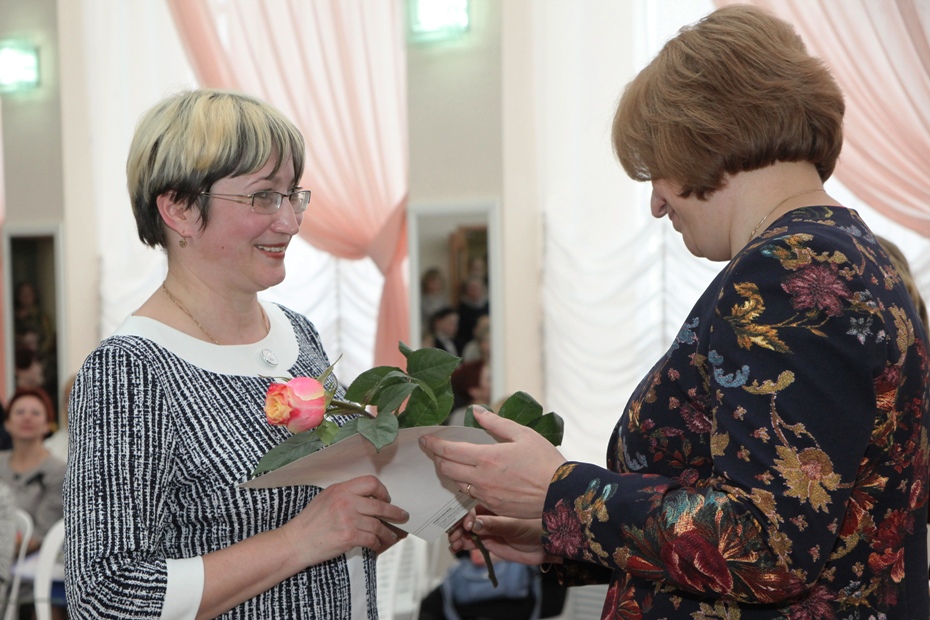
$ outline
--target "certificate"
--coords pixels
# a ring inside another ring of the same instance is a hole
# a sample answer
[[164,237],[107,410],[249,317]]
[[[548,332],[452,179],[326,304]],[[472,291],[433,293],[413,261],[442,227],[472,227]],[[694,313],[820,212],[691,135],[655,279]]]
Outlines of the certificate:
[[450,441],[462,441],[477,444],[491,444],[497,441],[483,429],[458,426],[426,426],[401,429],[395,441],[378,452],[370,442],[360,435],[355,435],[240,485],[246,488],[267,488],[301,485],[314,485],[322,488],[363,475],[374,475],[384,484],[391,496],[391,503],[404,509],[410,514],[409,522],[395,526],[426,541],[433,541],[442,536],[462,518],[477,503],[470,495],[459,490],[452,481],[439,475],[433,462],[419,445],[418,440],[422,435],[431,434]]

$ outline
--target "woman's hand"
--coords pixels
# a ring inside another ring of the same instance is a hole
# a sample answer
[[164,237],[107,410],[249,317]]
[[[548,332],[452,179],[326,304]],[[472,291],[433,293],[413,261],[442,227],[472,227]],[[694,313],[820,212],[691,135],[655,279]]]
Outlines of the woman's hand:
[[407,512],[391,504],[388,491],[378,479],[372,476],[362,476],[328,487],[316,496],[295,518],[280,528],[296,551],[301,554],[303,565],[308,566],[320,563],[338,556],[355,547],[363,547],[382,552],[398,541],[402,536],[388,523],[404,523],[409,517]]
[[551,478],[555,472],[566,460],[552,444],[534,430],[475,406],[475,418],[481,426],[502,442],[497,444],[483,445],[449,441],[428,435],[421,438],[421,445],[433,459],[440,474],[452,480],[495,514],[517,518],[540,518]]
[[542,528],[541,519],[517,519],[470,512],[456,528],[449,534],[450,548],[453,552],[477,549],[472,537],[472,533],[480,537],[481,541],[491,554],[502,559],[533,565],[545,563],[561,563],[561,559],[545,554],[541,544]]
[[387,488],[374,476],[362,476],[329,487],[314,497],[298,515],[282,526],[245,539],[223,549],[204,555],[204,590],[197,618],[213,618],[307,568],[339,556],[356,547],[366,547],[381,552],[395,543],[401,537],[388,522],[403,523],[410,517],[406,512],[390,503]]

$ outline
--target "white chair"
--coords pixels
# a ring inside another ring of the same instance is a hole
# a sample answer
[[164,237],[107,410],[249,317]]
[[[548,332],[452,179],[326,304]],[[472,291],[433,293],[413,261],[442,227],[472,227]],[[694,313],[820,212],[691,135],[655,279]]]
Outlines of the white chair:
[[19,592],[21,580],[22,567],[26,556],[26,549],[34,531],[34,524],[30,515],[26,512],[17,508],[14,512],[16,523],[17,537],[21,542],[12,571],[12,579],[7,599],[4,620],[13,620],[18,616],[19,602]]
[[429,583],[427,571],[428,565],[427,542],[414,536],[410,536],[395,544],[391,548],[379,555],[377,570],[378,611],[380,617],[386,620],[415,620],[418,614],[420,601],[429,591],[425,588]]
[[580,620],[599,617],[605,601],[608,589],[608,584],[593,585],[570,588],[563,613],[560,617],[566,620]]
[[42,541],[36,565],[36,571],[34,583],[34,592],[36,620],[51,620],[52,616],[51,598],[53,577],[56,567],[60,565],[59,559],[64,541],[64,520],[62,519],[53,524]]

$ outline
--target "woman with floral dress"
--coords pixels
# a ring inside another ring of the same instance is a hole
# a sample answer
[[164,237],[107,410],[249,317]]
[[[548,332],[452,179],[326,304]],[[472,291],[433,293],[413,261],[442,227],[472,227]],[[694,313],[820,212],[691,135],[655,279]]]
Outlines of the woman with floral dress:
[[491,553],[528,563],[550,562],[567,584],[609,582],[602,618],[721,619],[928,618],[930,603],[927,584],[928,363],[924,328],[900,276],[866,224],[823,190],[842,147],[843,96],[826,68],[808,53],[791,26],[753,7],[733,6],[718,10],[674,37],[624,91],[614,119],[613,140],[618,158],[631,178],[652,182],[652,215],[669,218],[693,255],[728,263],[700,297],[670,347],[635,390],[610,439],[606,467],[567,460],[532,432],[486,412],[477,421],[503,441],[493,446],[467,446],[429,437],[423,441],[440,468],[493,514],[469,515],[450,537],[454,550],[475,547],[465,531],[480,534]]

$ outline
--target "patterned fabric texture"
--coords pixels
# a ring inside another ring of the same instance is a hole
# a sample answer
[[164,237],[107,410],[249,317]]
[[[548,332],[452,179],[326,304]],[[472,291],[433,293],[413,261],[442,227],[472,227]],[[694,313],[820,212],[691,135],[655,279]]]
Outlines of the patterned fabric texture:
[[[239,489],[264,453],[290,435],[285,428],[267,425],[262,407],[271,377],[216,374],[194,366],[150,340],[135,336],[114,336],[105,340],[86,360],[72,391],[70,415],[70,460],[65,485],[66,539],[66,580],[70,618],[159,618],[166,589],[166,558],[188,558],[205,554],[290,521],[320,490],[315,487]],[[349,619],[350,615],[349,574],[344,556],[305,570],[221,616],[229,619],[283,618]],[[306,319],[284,308],[295,333],[300,350],[296,364],[288,370],[292,376],[317,376],[329,365],[315,329]],[[365,550],[367,617],[376,618],[374,555]]]
[[777,619],[924,619],[928,617],[927,547],[928,417],[928,368],[926,334],[899,276],[858,214],[841,208],[813,207],[791,211],[745,248],[722,271],[696,303],[672,345],[635,390],[610,439],[606,469],[583,463],[565,463],[552,479],[543,516],[545,549],[569,560],[562,569],[566,579],[578,582],[611,580],[602,618]]

